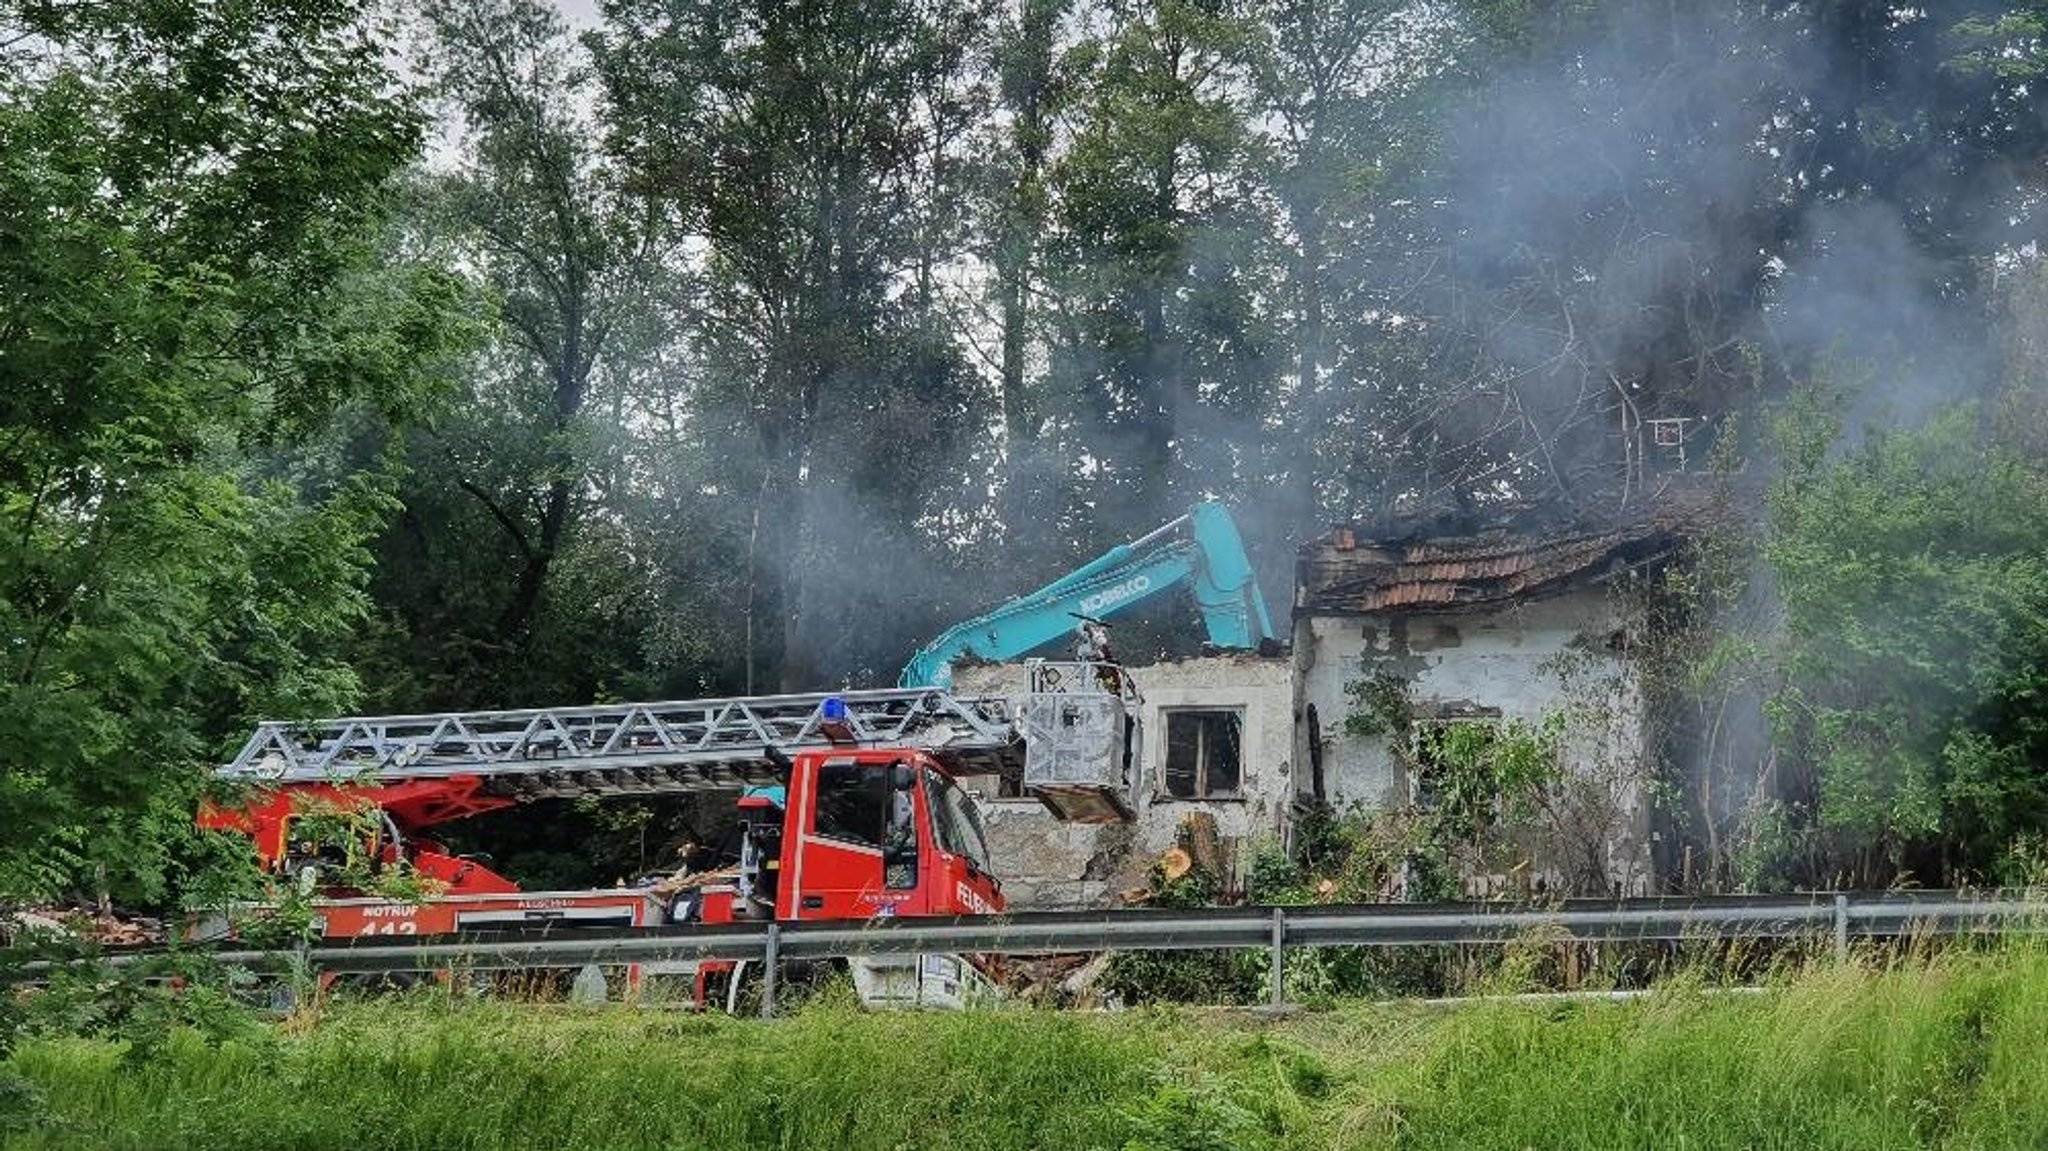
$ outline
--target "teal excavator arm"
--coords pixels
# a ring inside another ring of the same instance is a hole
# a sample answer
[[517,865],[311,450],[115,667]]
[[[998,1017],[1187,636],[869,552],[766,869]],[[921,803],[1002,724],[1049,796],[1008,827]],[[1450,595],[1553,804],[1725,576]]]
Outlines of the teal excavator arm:
[[1204,618],[1210,642],[1219,648],[1252,649],[1277,638],[1237,528],[1222,504],[1207,502],[1141,538],[1114,548],[1067,575],[976,618],[956,624],[917,652],[899,677],[901,687],[951,687],[953,661],[970,656],[991,661],[1015,659],[1075,633],[1076,617],[1104,618],[1187,583]]

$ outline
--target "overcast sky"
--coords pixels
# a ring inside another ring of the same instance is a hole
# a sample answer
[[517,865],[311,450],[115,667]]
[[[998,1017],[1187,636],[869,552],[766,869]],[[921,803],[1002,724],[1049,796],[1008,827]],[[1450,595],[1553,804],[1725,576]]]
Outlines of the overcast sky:
[[598,0],[556,0],[556,4],[573,28],[579,30],[595,26],[598,22]]

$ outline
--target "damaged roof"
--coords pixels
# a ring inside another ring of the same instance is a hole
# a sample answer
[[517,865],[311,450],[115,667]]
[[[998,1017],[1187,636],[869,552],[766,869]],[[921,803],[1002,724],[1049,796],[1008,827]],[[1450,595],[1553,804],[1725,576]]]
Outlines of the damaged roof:
[[1683,542],[1685,516],[1664,515],[1618,526],[1537,529],[1497,527],[1462,536],[1433,535],[1374,540],[1356,525],[1339,526],[1299,549],[1296,585],[1296,610],[1319,614],[1375,614],[1393,611],[1451,611],[1548,597],[1669,556]]

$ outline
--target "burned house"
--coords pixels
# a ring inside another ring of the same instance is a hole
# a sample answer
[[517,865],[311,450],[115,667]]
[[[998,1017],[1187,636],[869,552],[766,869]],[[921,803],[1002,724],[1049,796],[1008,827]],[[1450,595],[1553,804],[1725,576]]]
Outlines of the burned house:
[[1645,697],[1633,652],[1641,625],[1631,580],[1675,555],[1682,533],[1667,519],[1616,527],[1536,530],[1499,527],[1469,535],[1417,534],[1375,539],[1358,527],[1338,527],[1299,550],[1293,625],[1300,798],[1344,811],[1367,813],[1465,803],[1454,852],[1466,895],[1639,894],[1651,887]]
[[[1475,823],[1453,853],[1465,895],[1636,894],[1651,889],[1645,700],[1636,658],[1641,577],[1677,554],[1683,527],[1666,518],[1604,528],[1496,527],[1464,536],[1422,531],[1376,538],[1357,526],[1339,527],[1299,548],[1290,651],[1277,659],[1237,653],[1130,667],[1143,701],[1134,822],[1108,825],[1061,823],[1028,796],[1005,793],[994,778],[980,781],[990,838],[1017,907],[1098,905],[1145,883],[1149,868],[1195,818],[1221,837],[1225,866],[1243,870],[1261,844],[1289,844],[1301,813],[1316,804],[1355,818],[1433,810],[1450,793],[1471,802],[1472,780],[1454,778],[1461,766],[1493,757],[1530,774],[1489,810],[1514,817]],[[1016,694],[1025,682],[1023,663],[960,668],[957,686],[968,693]]]

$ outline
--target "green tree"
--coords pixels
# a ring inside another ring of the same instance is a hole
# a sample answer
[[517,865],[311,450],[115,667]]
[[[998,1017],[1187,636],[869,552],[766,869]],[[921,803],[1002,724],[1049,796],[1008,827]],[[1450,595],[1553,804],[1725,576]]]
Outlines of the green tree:
[[0,895],[96,891],[124,898],[160,899],[174,882],[204,773],[254,716],[334,712],[354,700],[346,640],[362,625],[368,541],[389,506],[381,428],[426,403],[455,334],[452,279],[385,246],[389,181],[419,148],[421,116],[387,62],[385,35],[366,3],[168,2],[142,8],[0,3],[0,532]]
[[1278,335],[1270,328],[1273,264],[1249,169],[1246,84],[1258,30],[1236,6],[1167,2],[1109,6],[1101,34],[1074,47],[1066,64],[1074,72],[1073,141],[1055,169],[1054,285],[1059,297],[1050,384],[1069,404],[1066,457],[1087,481],[1076,497],[1102,535],[1124,538],[1149,529],[1207,490],[1223,494],[1245,490],[1247,457],[1255,453],[1276,373]]
[[1055,120],[1063,97],[1064,81],[1057,67],[1057,29],[1070,0],[1019,0],[1014,19],[1003,23],[995,49],[999,103],[1005,122],[993,131],[995,158],[988,177],[988,258],[1000,332],[998,364],[1004,451],[1001,516],[1009,540],[1027,556],[1050,552],[1049,525],[1037,513],[1061,485],[1038,441],[1047,406],[1032,394],[1033,319],[1042,309],[1035,296],[1043,281],[1041,239],[1051,206],[1047,175],[1053,152]]
[[1792,381],[1809,378],[1844,339],[1867,359],[1979,382],[1996,378],[1981,362],[1997,274],[1993,253],[2021,248],[2036,235],[2043,136],[2024,75],[2041,53],[2027,33],[2038,6],[1982,0],[1917,9],[1815,0],[1733,5],[1632,4],[1585,0],[1467,0],[1404,10],[1396,25],[1450,29],[1440,76],[1378,157],[1369,231],[1342,249],[1369,257],[1331,285],[1380,289],[1341,313],[1375,319],[1334,345],[1365,360],[1327,414],[1296,425],[1304,433],[1331,419],[1359,458],[1340,467],[1333,451],[1321,468],[1367,513],[1399,502],[1469,516],[1510,499],[1589,516],[1632,503],[1645,489],[1641,421],[1685,419],[1688,435],[1782,395]]
[[966,182],[967,112],[985,98],[968,40],[986,23],[979,8],[956,0],[878,0],[832,5],[612,0],[593,46],[609,104],[610,146],[637,191],[659,206],[674,232],[692,239],[706,282],[695,317],[691,414],[722,453],[722,491],[745,494],[746,686],[756,689],[775,677],[790,688],[888,676],[885,659],[908,653],[905,639],[931,627],[954,563],[948,552],[957,507],[974,505],[963,460],[987,428],[988,390],[965,366],[934,279],[955,239]]
[[603,164],[588,108],[596,97],[588,68],[555,7],[535,0],[499,0],[485,5],[432,3],[419,10],[426,43],[416,62],[451,111],[451,153],[415,179],[408,220],[422,244],[478,273],[491,337],[464,366],[457,395],[407,437],[408,476],[401,513],[378,545],[382,642],[366,657],[383,707],[402,709],[579,701],[646,670],[637,641],[651,606],[651,579],[644,558],[615,538],[640,436],[629,427],[668,385],[648,372],[676,342],[659,323],[678,281],[667,274],[639,201],[624,194]]
[[1292,378],[1282,386],[1281,418],[1289,433],[1268,469],[1284,480],[1286,523],[1305,527],[1316,522],[1318,471],[1327,471],[1332,439],[1321,430],[1344,424],[1340,414],[1357,404],[1367,384],[1357,372],[1365,357],[1349,353],[1371,336],[1369,326],[1351,319],[1384,309],[1384,301],[1371,299],[1371,278],[1358,275],[1357,253],[1370,245],[1380,165],[1394,144],[1396,111],[1416,112],[1402,97],[1433,66],[1432,37],[1408,0],[1343,0],[1335,5],[1297,0],[1274,0],[1254,6],[1268,35],[1254,71],[1262,123],[1259,165],[1278,205],[1277,245],[1284,254],[1284,278],[1293,355]]
[[1765,549],[1785,604],[1784,688],[1772,702],[1781,747],[1804,772],[1789,797],[1802,824],[1817,833],[1825,873],[1811,879],[1881,885],[1903,875],[1925,882],[2015,879],[2010,851],[2048,832],[2048,627],[2048,470],[2026,444],[2039,442],[2044,411],[2037,383],[2008,394],[1994,420],[1981,405],[1958,406],[1918,430],[1873,432],[1845,453],[1835,453],[1841,421],[1807,398],[1778,420],[1786,465],[1770,494],[1770,532]]

